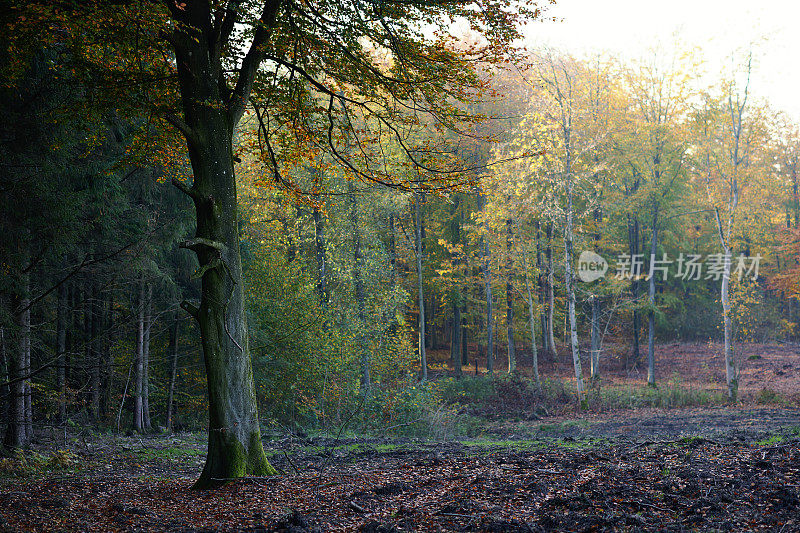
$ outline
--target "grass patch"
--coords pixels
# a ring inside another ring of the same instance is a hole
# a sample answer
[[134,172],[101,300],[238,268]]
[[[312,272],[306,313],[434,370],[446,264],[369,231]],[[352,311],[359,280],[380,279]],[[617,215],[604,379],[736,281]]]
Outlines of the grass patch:
[[171,461],[189,457],[196,457],[205,456],[206,452],[200,449],[192,447],[166,447],[164,448],[142,448],[134,452],[139,459],[144,460],[156,460]]

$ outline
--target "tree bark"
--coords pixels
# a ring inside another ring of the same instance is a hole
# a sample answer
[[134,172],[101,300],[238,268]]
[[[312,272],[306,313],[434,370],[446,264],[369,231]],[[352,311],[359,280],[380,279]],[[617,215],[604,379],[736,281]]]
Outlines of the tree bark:
[[[529,322],[531,338],[532,362],[532,373],[537,390],[541,392],[541,383],[538,362],[538,356],[536,340],[536,330],[535,326],[536,320],[536,316],[534,311],[533,294],[531,287],[530,275],[527,257],[527,255],[523,249],[522,254],[525,284],[527,295],[527,301],[529,313]],[[537,240],[537,257],[538,255],[538,238]]]
[[91,417],[95,423],[99,422],[101,387],[101,367],[100,352],[98,345],[100,312],[99,307],[99,295],[96,282],[93,280],[89,282],[87,292],[88,298],[86,304],[86,333],[87,337],[86,350],[86,363],[90,371]]
[[361,239],[361,229],[359,223],[358,208],[355,195],[355,189],[352,181],[348,181],[348,189],[350,205],[350,219],[353,237],[353,281],[357,305],[358,321],[358,341],[361,363],[361,385],[363,393],[368,397],[371,385],[369,352],[367,348],[366,333],[365,289],[363,279],[363,259]]
[[721,302],[723,310],[724,332],[724,351],[726,370],[726,379],[729,397],[732,401],[736,401],[738,393],[738,375],[735,358],[733,352],[733,338],[731,309],[729,289],[732,250],[730,246],[724,246],[723,260],[724,264],[723,268],[724,270],[721,285]]
[[592,382],[597,382],[600,378],[600,369],[599,365],[600,353],[600,301],[598,295],[591,295],[591,322],[590,326],[591,330],[590,347],[590,375]]
[[423,283],[423,272],[422,268],[423,264],[422,234],[420,210],[420,193],[415,190],[414,195],[415,235],[415,243],[418,283],[419,323],[419,336],[418,347],[423,381],[427,380],[428,375],[427,368],[426,341],[425,327],[426,323],[425,312],[425,305]]
[[142,386],[142,419],[144,430],[148,431],[152,429],[149,399],[150,352],[152,321],[152,286],[147,282],[145,309],[145,316],[143,348],[143,363]]
[[145,317],[145,285],[142,278],[139,282],[139,287],[138,294],[136,354],[135,365],[134,394],[133,424],[135,431],[140,432],[144,431],[143,414],[143,403],[144,361]]
[[[629,368],[634,368],[638,365],[640,358],[640,343],[639,339],[640,329],[640,314],[638,310],[633,310],[633,342],[631,360],[628,364]],[[639,253],[639,223],[637,217],[629,217],[629,254],[633,263],[634,259]],[[634,275],[631,285],[632,296],[634,301],[638,300],[639,292],[639,281],[638,276]]]
[[648,312],[648,385],[652,387],[656,386],[655,373],[654,337],[655,335],[655,314],[652,308],[655,303],[655,291],[656,287],[655,280],[654,264],[657,250],[658,228],[658,207],[656,203],[653,208],[652,230],[651,235],[650,258],[650,262],[648,286],[648,300],[651,308]]
[[313,215],[315,235],[315,252],[317,264],[317,292],[320,299],[323,310],[327,308],[328,303],[327,272],[326,247],[324,221],[323,215],[318,207],[314,206],[313,211]]
[[454,300],[452,306],[453,319],[452,320],[451,340],[450,353],[451,363],[457,376],[460,376],[462,372],[462,365],[461,342],[462,338],[461,325],[461,306],[460,302]]
[[510,218],[506,220],[506,298],[507,314],[506,318],[507,324],[507,342],[508,372],[512,375],[516,370],[517,365],[514,338],[514,316],[512,279],[513,265],[512,249],[513,233],[512,221]]
[[32,432],[29,432],[26,404],[28,379],[23,379],[28,372],[27,366],[30,350],[30,318],[29,299],[27,295],[27,281],[25,281],[24,296],[14,295],[11,301],[11,308],[14,315],[16,347],[8,351],[9,377],[13,381],[10,386],[10,393],[7,424],[4,445],[10,448],[19,448],[27,446],[32,438]]
[[103,346],[103,362],[104,366],[102,380],[101,416],[108,417],[111,412],[111,399],[113,387],[114,373],[113,349],[115,341],[115,319],[114,315],[115,311],[114,296],[113,292],[109,294],[105,315],[105,319],[101,322],[104,324],[103,337],[104,341]]
[[553,229],[553,223],[549,222],[546,229],[547,243],[546,248],[547,270],[547,302],[548,306],[547,315],[547,331],[546,335],[547,347],[547,351],[555,358],[557,354],[554,331],[554,310],[555,304],[554,287],[555,283],[554,276],[554,264],[552,247]]
[[[481,238],[482,258],[481,268],[483,272],[486,302],[486,363],[487,373],[493,373],[494,340],[493,336],[494,332],[493,328],[494,324],[493,311],[493,299],[491,281],[490,259],[488,242],[482,234]],[[479,193],[479,207],[481,211],[485,211],[485,198],[483,193]],[[484,218],[484,231],[488,232],[488,225]],[[477,371],[477,362],[476,364],[476,373]]]
[[583,404],[585,391],[583,381],[578,336],[577,331],[576,302],[574,286],[574,281],[572,277],[573,235],[573,199],[571,186],[567,194],[567,205],[565,219],[566,219],[564,240],[565,248],[565,284],[567,296],[570,340],[575,374],[576,378],[576,385],[579,401]]
[[63,283],[58,287],[57,295],[56,345],[57,363],[57,375],[58,403],[59,421],[63,422],[66,418],[66,396],[65,364],[66,344],[67,298],[67,284]]
[[178,350],[179,330],[180,321],[176,315],[173,320],[173,324],[170,330],[170,369],[168,385],[167,407],[165,419],[165,427],[168,432],[172,432],[173,427],[174,409],[174,399],[177,371]]

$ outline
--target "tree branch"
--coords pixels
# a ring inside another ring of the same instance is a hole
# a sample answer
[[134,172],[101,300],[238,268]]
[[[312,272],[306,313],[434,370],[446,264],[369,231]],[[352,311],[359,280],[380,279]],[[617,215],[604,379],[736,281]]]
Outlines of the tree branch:
[[244,112],[253,84],[257,71],[264,56],[263,48],[270,35],[275,23],[282,0],[265,0],[263,12],[250,47],[242,62],[237,82],[228,105],[228,112],[231,125],[237,124]]

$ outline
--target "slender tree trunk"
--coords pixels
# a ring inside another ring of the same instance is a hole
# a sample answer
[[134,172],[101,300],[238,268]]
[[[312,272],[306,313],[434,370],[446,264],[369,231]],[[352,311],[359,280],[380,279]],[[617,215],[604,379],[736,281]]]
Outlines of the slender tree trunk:
[[170,369],[168,385],[167,407],[165,419],[165,427],[168,432],[172,432],[173,427],[174,407],[174,399],[177,371],[178,350],[179,330],[180,321],[176,315],[173,320],[173,324],[170,330]]
[[723,310],[724,330],[724,351],[726,370],[726,379],[729,397],[732,401],[736,401],[738,393],[738,375],[735,358],[733,352],[733,341],[732,322],[729,285],[730,279],[732,250],[730,246],[725,246],[723,255],[724,267],[724,271],[721,284],[721,302]]
[[537,278],[537,290],[538,300],[540,304],[540,318],[539,316],[541,342],[543,355],[548,355],[547,328],[547,315],[545,303],[547,299],[546,296],[546,280],[543,250],[541,240],[541,224],[539,220],[536,221],[536,256]]
[[[12,406],[14,399],[10,385],[4,380],[0,386],[0,396],[5,399],[0,405],[0,414],[2,414],[2,419],[6,425],[6,430],[8,430],[8,425],[12,419]],[[7,330],[6,326],[0,325],[0,373],[10,379],[13,373],[9,359],[9,355],[6,342]],[[7,313],[9,310],[6,301],[5,295],[0,294],[0,310]],[[4,433],[4,440],[7,433]]]
[[420,211],[420,192],[414,191],[415,227],[415,242],[418,282],[419,322],[419,338],[418,347],[422,372],[422,380],[426,381],[428,376],[427,367],[427,360],[425,338],[426,338],[425,329],[426,320],[425,313],[425,304],[423,284],[423,272],[422,268],[423,262],[422,233]]
[[327,274],[326,246],[325,237],[324,218],[319,208],[315,206],[313,210],[313,214],[315,234],[315,252],[317,264],[317,292],[321,302],[323,310],[327,308],[328,301]]
[[30,348],[30,310],[28,306],[30,302],[27,293],[27,281],[25,281],[24,296],[15,295],[11,301],[11,308],[14,313],[16,348],[8,351],[9,367],[9,378],[14,381],[10,386],[10,394],[7,425],[4,443],[6,447],[15,448],[25,447],[30,443],[32,436],[27,423],[26,398],[28,391],[26,386],[29,380],[24,378],[28,372],[27,365]]
[[[492,281],[490,265],[490,258],[488,242],[483,235],[481,237],[482,259],[482,268],[484,280],[486,303],[486,367],[489,374],[493,373],[494,343],[494,337],[493,298],[491,285]],[[479,193],[479,207],[481,211],[485,210],[485,198],[483,193]],[[484,231],[488,232],[488,224],[484,219]],[[476,364],[476,373],[477,371],[477,362]]]
[[152,429],[149,399],[150,351],[150,343],[152,324],[152,287],[148,282],[146,293],[144,334],[143,355],[142,395],[142,418],[144,429],[148,431]]
[[655,375],[655,356],[654,352],[655,320],[655,314],[652,308],[655,304],[655,292],[656,288],[655,279],[654,264],[657,250],[658,228],[658,208],[656,204],[653,209],[653,213],[650,254],[650,262],[648,286],[648,300],[651,308],[648,312],[648,385],[652,387],[656,386]]
[[104,337],[103,360],[104,366],[102,380],[102,389],[101,414],[107,418],[111,412],[111,399],[113,388],[113,380],[114,376],[113,365],[113,348],[115,343],[116,327],[114,314],[115,312],[114,295],[112,291],[109,295],[104,323]]
[[89,339],[87,343],[87,362],[90,368],[91,394],[91,415],[95,423],[99,422],[101,389],[101,360],[99,347],[100,315],[100,307],[99,294],[96,281],[90,281],[88,290],[89,298],[87,305],[87,312],[88,320],[87,333]]
[[[541,383],[538,364],[538,354],[537,350],[535,325],[536,321],[536,316],[534,311],[533,294],[531,287],[530,276],[527,258],[527,254],[523,250],[522,255],[525,278],[525,283],[527,295],[527,301],[529,313],[529,322],[531,338],[532,362],[532,373],[537,390],[541,392]],[[538,257],[538,249],[537,254]]]
[[513,374],[516,370],[516,355],[514,337],[514,318],[513,295],[512,279],[513,265],[512,249],[513,233],[512,221],[510,218],[506,220],[506,277],[507,337],[508,373]]
[[349,180],[348,187],[350,206],[350,219],[353,235],[353,280],[357,305],[358,319],[358,342],[361,355],[361,385],[364,392],[368,397],[371,386],[369,352],[366,345],[366,333],[365,289],[363,279],[363,259],[361,239],[361,231],[358,210],[353,182]]
[[145,321],[145,303],[146,297],[144,280],[139,280],[136,351],[135,367],[133,424],[135,431],[140,432],[144,431],[143,414],[143,402],[144,364]]
[[[640,328],[640,314],[638,310],[633,310],[633,342],[631,360],[629,364],[629,368],[634,368],[638,365],[640,358],[640,344],[639,340]],[[639,224],[638,219],[634,218],[629,224],[629,253],[633,264],[634,259],[639,253]],[[638,300],[639,292],[639,280],[635,273],[631,284],[631,288],[634,301]]]
[[557,354],[554,331],[554,312],[555,304],[554,287],[555,283],[554,276],[554,263],[552,247],[553,229],[552,222],[549,222],[546,229],[547,243],[546,249],[547,269],[547,302],[548,306],[547,315],[547,330],[546,339],[548,352],[555,358]]
[[564,237],[565,251],[565,284],[567,296],[570,340],[574,367],[576,379],[576,384],[579,401],[584,402],[584,385],[583,381],[578,337],[577,332],[576,301],[574,287],[574,281],[572,277],[573,239],[573,199],[571,186],[568,186],[567,199],[567,205],[565,217],[565,233]]
[[466,318],[466,304],[462,307],[462,311],[461,315],[462,317],[461,334],[462,332],[461,341],[461,354],[462,358],[461,361],[462,365],[469,365],[468,354],[468,341],[467,330],[465,322]]
[[[600,298],[593,294],[590,299],[591,306],[590,341],[590,374],[592,383],[598,383],[600,378],[600,368],[599,364],[601,339],[600,330]],[[594,228],[593,235],[595,246],[595,252],[599,253],[600,243],[601,239],[600,226],[602,222],[602,212],[599,206],[593,210]]]
[[450,355],[452,365],[457,376],[461,376],[462,370],[462,365],[461,342],[462,338],[461,323],[462,319],[461,314],[461,303],[455,300],[452,305],[453,318],[452,323]]
[[394,213],[390,213],[389,218],[389,246],[390,278],[391,288],[394,290],[397,284],[397,263],[396,240],[395,215]]
[[65,367],[66,342],[67,300],[67,284],[63,283],[58,287],[57,296],[56,344],[57,364],[57,384],[59,399],[59,421],[63,422],[66,418],[66,400],[65,396],[66,392]]
[[595,382],[600,379],[600,370],[599,366],[600,352],[600,301],[598,295],[592,295],[591,300],[591,322],[590,359],[590,370],[591,380]]

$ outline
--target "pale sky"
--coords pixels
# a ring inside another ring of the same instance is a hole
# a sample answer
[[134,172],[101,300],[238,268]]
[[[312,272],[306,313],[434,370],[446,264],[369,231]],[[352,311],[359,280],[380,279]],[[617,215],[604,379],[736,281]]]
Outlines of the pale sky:
[[544,44],[579,54],[605,51],[622,58],[635,58],[644,54],[649,47],[660,45],[669,48],[675,41],[674,34],[678,31],[679,38],[689,45],[700,47],[708,71],[715,75],[729,65],[729,58],[737,49],[746,50],[754,43],[754,69],[751,81],[752,94],[768,100],[772,107],[784,111],[800,124],[800,2],[788,0],[761,0],[757,2],[732,0],[558,0],[557,5],[549,7],[547,16],[559,18],[560,22],[543,21],[528,24],[524,30],[530,45]]

